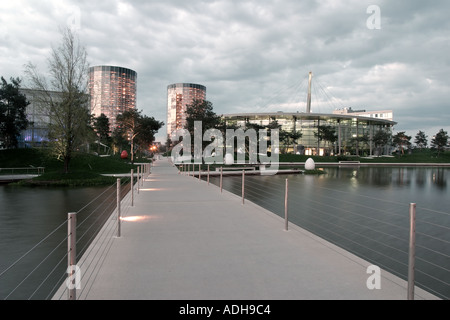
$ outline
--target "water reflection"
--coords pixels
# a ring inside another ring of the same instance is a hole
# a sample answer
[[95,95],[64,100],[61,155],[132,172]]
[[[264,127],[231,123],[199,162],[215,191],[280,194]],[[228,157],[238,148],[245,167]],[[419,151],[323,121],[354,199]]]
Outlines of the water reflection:
[[[446,177],[450,168],[422,167],[324,167],[325,175],[297,175],[251,176],[246,177],[245,190],[246,199],[258,204],[284,218],[284,189],[285,179],[289,179],[289,220],[294,223],[347,250],[403,278],[407,275],[409,233],[409,203],[417,203],[416,241],[417,245],[416,280],[419,285],[435,294],[446,299],[450,298],[450,272],[448,268],[450,264],[450,211],[450,192],[447,186]],[[241,177],[225,177],[223,187],[239,196],[241,192]]]
[[[0,277],[0,299],[46,299],[56,283],[61,283],[61,275],[65,273],[66,264],[64,260],[67,250],[66,246],[67,228],[66,220],[69,212],[75,212],[86,206],[92,200],[98,200],[77,214],[78,227],[77,254],[81,255],[84,250],[106,218],[108,213],[103,210],[92,214],[91,208],[110,196],[107,188],[33,188],[8,186],[2,185],[0,189],[0,201],[1,205],[0,216],[0,273],[38,244],[36,248],[9,271]],[[49,277],[36,293],[34,292],[48,275]],[[17,290],[13,291],[19,283],[26,280]],[[58,271],[51,275],[49,274],[56,266]],[[40,267],[31,273],[41,262]],[[114,201],[109,202],[114,205]]]
[[447,187],[447,181],[446,176],[449,168],[443,167],[432,167],[430,168],[422,167],[341,167],[324,167],[323,169],[327,174],[321,178],[347,179],[351,182],[361,184],[379,186],[390,186],[409,187],[413,185],[418,188],[423,188],[434,187],[437,189],[445,190]]

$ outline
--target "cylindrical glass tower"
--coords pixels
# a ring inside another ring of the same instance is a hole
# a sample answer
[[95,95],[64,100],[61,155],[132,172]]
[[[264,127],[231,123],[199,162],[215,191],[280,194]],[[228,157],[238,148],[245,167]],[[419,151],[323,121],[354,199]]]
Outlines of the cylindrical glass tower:
[[96,117],[100,116],[103,113],[109,118],[110,128],[112,131],[116,126],[116,116],[128,110],[136,108],[136,97],[137,73],[130,69],[114,66],[95,66],[89,68],[89,80],[90,106],[91,114]]
[[206,100],[206,87],[202,85],[190,83],[175,83],[177,84],[172,84],[167,87],[167,135],[171,135],[173,131],[184,128],[186,121],[186,110],[188,105],[191,105],[194,100]]

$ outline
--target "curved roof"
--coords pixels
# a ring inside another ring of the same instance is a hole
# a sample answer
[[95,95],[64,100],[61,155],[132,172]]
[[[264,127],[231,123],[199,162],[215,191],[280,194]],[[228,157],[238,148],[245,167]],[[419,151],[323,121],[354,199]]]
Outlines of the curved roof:
[[357,120],[376,122],[381,124],[394,125],[398,124],[394,121],[382,119],[370,117],[359,116],[348,114],[330,114],[316,113],[294,112],[291,113],[287,112],[283,112],[279,111],[279,112],[250,113],[242,113],[224,114],[221,116],[228,118],[237,118],[244,117],[242,118],[252,117],[256,118],[275,117],[282,117],[287,118],[294,117],[301,118],[307,120],[309,119],[312,120],[328,118],[339,119],[347,119],[345,120],[354,119],[359,119]]

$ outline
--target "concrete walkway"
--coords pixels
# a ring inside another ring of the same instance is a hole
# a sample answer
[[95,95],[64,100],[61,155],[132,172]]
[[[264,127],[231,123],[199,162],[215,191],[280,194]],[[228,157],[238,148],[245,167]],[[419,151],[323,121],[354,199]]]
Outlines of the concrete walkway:
[[[95,275],[89,275],[88,290],[80,290],[77,299],[140,300],[286,300],[325,299],[385,299],[405,300],[407,296],[406,282],[381,269],[380,289],[367,289],[367,279],[373,275],[366,272],[369,263],[290,223],[288,232],[284,230],[284,219],[246,200],[244,205],[239,197],[215,186],[191,177],[182,175],[165,159],[156,162],[149,177],[145,181],[139,194],[135,194],[135,205],[128,210],[127,215],[142,218],[135,221],[122,221],[121,238],[114,238],[108,253]],[[416,287],[416,299],[437,299],[432,295]]]

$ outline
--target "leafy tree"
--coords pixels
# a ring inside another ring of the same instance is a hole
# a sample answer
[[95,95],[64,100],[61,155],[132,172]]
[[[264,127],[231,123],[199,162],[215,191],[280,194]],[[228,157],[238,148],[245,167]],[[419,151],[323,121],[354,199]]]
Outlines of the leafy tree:
[[221,122],[221,118],[213,110],[213,105],[210,101],[204,100],[194,100],[192,104],[187,106],[186,115],[186,123],[185,127],[190,133],[192,137],[194,134],[194,127],[195,121],[202,121],[202,137],[206,130],[214,128],[219,128]]
[[440,151],[441,153],[448,144],[448,140],[449,138],[447,132],[442,129],[440,129],[440,131],[435,135],[431,141],[431,143],[432,147],[437,149],[438,153],[437,157],[438,155],[439,157]]
[[[189,132],[191,136],[191,141],[194,141],[195,121],[201,121],[202,125],[202,130],[201,134],[203,138],[205,132],[209,129],[217,129],[221,131],[223,136],[226,129],[221,119],[213,110],[213,105],[210,101],[204,100],[194,100],[191,105],[188,105],[186,111],[186,122],[185,127]],[[202,141],[202,151],[210,142],[206,141]],[[193,143],[191,146],[191,152],[194,153],[194,149],[195,145]]]
[[108,142],[108,136],[109,138],[111,132],[110,130],[110,126],[109,119],[106,115],[102,113],[100,116],[94,118],[93,125],[95,131],[99,140],[100,141],[104,143]]
[[152,117],[148,117],[142,114],[142,112],[134,109],[130,109],[121,114],[117,115],[117,125],[123,130],[122,135],[129,140],[131,147],[131,161],[133,164],[134,160],[135,145],[139,146],[139,144],[146,146],[150,145],[154,140],[154,136],[158,131],[164,124],[164,123],[156,120]]
[[103,113],[99,116],[94,118],[93,121],[93,127],[97,137],[99,143],[98,145],[100,148],[100,143],[104,143],[102,144],[108,145],[111,139],[110,136],[111,131],[110,130],[109,118],[104,114]]
[[120,127],[116,127],[113,131],[111,135],[111,140],[114,153],[115,154],[116,152],[120,152],[127,147],[128,143],[128,139],[126,137],[126,133],[124,129]]
[[424,132],[420,131],[416,134],[414,143],[415,143],[418,148],[422,149],[427,147],[427,137]]
[[29,104],[25,96],[19,92],[21,80],[18,78],[11,78],[9,84],[2,76],[1,79],[2,83],[0,89],[0,141],[5,148],[16,148],[18,145],[18,137],[21,131],[25,130],[29,124],[26,115],[26,108]]
[[41,113],[46,115],[49,120],[48,127],[48,135],[52,149],[64,162],[64,173],[69,172],[69,165],[74,151],[82,144],[86,143],[92,131],[90,124],[90,116],[88,108],[87,79],[88,64],[86,51],[70,28],[66,28],[62,32],[62,39],[58,48],[52,48],[52,53],[48,60],[50,83],[38,72],[37,67],[30,63],[26,67],[26,72],[32,84],[42,94],[39,98],[42,108]]
[[330,126],[324,125],[319,125],[318,128],[317,132],[314,132],[315,137],[319,138],[318,139],[318,150],[320,141],[325,141],[332,145],[333,144],[337,141],[337,137],[335,129]]
[[390,134],[384,130],[380,130],[374,134],[373,138],[373,142],[375,146],[378,150],[379,154],[381,154],[381,149],[386,146],[389,142],[390,138]]
[[295,154],[297,142],[298,138],[299,139],[304,135],[299,131],[291,130],[293,131],[280,130],[279,137],[280,139],[286,146],[293,145],[294,152]]
[[148,150],[155,140],[155,135],[158,131],[164,124],[164,123],[157,120],[153,117],[149,117],[143,114],[139,120],[139,133],[136,137],[136,141],[139,146],[140,150]]
[[402,154],[404,154],[404,147],[409,148],[411,144],[410,142],[411,136],[406,135],[404,131],[400,132],[399,132],[393,136],[393,144],[401,149]]

